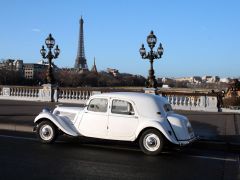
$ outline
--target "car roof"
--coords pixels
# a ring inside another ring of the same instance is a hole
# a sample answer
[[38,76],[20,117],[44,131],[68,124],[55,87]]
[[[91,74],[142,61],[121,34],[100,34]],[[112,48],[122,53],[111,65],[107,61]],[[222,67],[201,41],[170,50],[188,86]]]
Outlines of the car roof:
[[165,103],[168,103],[167,99],[158,95],[142,93],[132,92],[112,92],[108,93],[105,93],[93,95],[92,97],[103,97],[120,98],[124,98],[129,99],[134,101],[140,99],[145,98],[143,99],[148,99],[159,100]]
[[112,93],[107,93],[97,94],[90,97],[90,101],[93,98],[116,98],[128,100],[133,102],[137,108],[138,112],[141,116],[147,117],[158,118],[158,112],[164,112],[162,108],[163,105],[169,103],[167,99],[158,95],[142,93],[130,92],[110,92]]

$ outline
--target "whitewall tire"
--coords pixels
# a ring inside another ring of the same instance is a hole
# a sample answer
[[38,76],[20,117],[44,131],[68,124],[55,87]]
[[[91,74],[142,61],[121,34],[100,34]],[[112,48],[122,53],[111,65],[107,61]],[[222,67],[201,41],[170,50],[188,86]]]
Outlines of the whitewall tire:
[[150,155],[155,155],[159,154],[162,150],[164,145],[164,139],[162,135],[158,130],[153,129],[149,129],[145,131],[144,131],[141,136],[139,140],[139,145],[141,149],[145,154]]
[[58,133],[57,127],[51,122],[47,121],[42,121],[37,127],[37,132],[36,130],[37,136],[42,143],[44,143],[48,144],[52,143],[56,140]]

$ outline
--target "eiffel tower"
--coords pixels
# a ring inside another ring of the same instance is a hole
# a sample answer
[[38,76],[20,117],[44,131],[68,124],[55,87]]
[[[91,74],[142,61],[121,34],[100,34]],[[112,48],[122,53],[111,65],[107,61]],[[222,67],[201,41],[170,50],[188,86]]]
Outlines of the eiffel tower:
[[74,68],[82,71],[88,71],[87,61],[85,57],[84,46],[84,42],[83,25],[84,22],[81,16],[80,23],[80,27],[79,36],[78,47],[77,56],[75,61],[75,65]]

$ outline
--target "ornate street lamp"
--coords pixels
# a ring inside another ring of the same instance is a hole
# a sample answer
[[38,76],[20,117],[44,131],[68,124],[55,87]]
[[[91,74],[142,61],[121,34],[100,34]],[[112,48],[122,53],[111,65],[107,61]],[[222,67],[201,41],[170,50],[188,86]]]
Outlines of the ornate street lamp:
[[55,80],[53,75],[52,64],[52,60],[57,58],[58,57],[60,53],[60,49],[59,49],[57,44],[54,50],[54,55],[52,52],[52,48],[53,48],[55,44],[55,40],[50,33],[49,36],[46,38],[45,43],[49,51],[48,52],[46,56],[46,50],[43,45],[41,50],[40,51],[41,54],[44,59],[48,59],[48,63],[47,76],[47,83],[51,84],[55,83]]
[[151,51],[146,53],[146,50],[143,43],[142,46],[139,50],[140,54],[142,57],[142,59],[149,59],[150,63],[149,76],[146,83],[146,87],[149,88],[157,88],[157,82],[155,78],[154,73],[153,65],[154,59],[160,59],[164,51],[161,43],[160,43],[156,53],[153,49],[155,46],[157,42],[157,38],[154,34],[152,30],[149,35],[147,37],[147,42],[150,49],[150,50]]

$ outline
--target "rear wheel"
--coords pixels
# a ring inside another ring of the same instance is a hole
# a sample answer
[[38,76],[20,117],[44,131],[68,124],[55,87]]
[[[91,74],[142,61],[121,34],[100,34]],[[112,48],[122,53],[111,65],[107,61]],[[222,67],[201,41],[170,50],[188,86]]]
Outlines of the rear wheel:
[[155,155],[159,154],[162,150],[164,145],[164,139],[161,133],[158,131],[154,129],[150,129],[145,131],[144,131],[139,140],[139,144],[142,151],[146,154],[151,155]]
[[42,143],[44,143],[48,144],[53,143],[56,139],[58,135],[58,131],[56,126],[51,122],[47,121],[42,121],[37,127],[37,132],[36,130],[37,136]]

